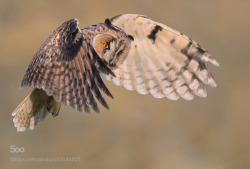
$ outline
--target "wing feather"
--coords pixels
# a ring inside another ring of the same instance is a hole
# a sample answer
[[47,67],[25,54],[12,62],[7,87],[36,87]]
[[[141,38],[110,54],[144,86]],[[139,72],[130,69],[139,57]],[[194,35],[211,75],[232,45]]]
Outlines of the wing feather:
[[[134,59],[133,61],[135,65],[135,85],[136,91],[137,91],[141,94],[146,94],[148,93],[147,88],[147,84],[146,79],[144,75],[144,71],[143,66],[142,66],[139,58],[137,57],[130,57]],[[138,53],[137,50],[134,50],[134,53]]]
[[75,110],[77,107],[76,108],[77,96],[78,93],[77,92],[76,83],[73,75],[73,71],[72,64],[73,63],[69,62],[69,72],[70,86],[72,90],[72,93],[68,93],[70,94],[69,102],[71,103],[69,103],[71,107],[73,107]]
[[112,71],[104,64],[88,41],[83,35],[81,31],[77,26],[77,20],[73,19],[64,23],[48,38],[35,55],[28,66],[21,84],[21,88],[27,86],[33,86],[36,88],[41,88],[45,91],[47,95],[52,96],[58,102],[62,102],[66,105],[68,105],[80,111],[90,112],[90,106],[95,112],[99,113],[100,111],[95,98],[106,108],[109,108],[99,89],[109,96],[113,97],[103,82],[99,74],[100,72],[109,75],[114,75]]
[[127,58],[129,59],[128,62],[127,62],[122,66],[124,67],[122,72],[121,72],[123,76],[122,80],[124,84],[124,87],[129,90],[134,90],[134,87],[132,81],[133,81],[133,77],[132,74],[131,69],[133,69],[132,65],[130,60],[133,58]]
[[[204,63],[209,62],[215,66],[219,66],[219,63],[203,48],[187,36],[163,24],[156,22],[145,16],[133,14],[126,14],[122,15],[119,15],[111,19],[111,23],[121,28],[128,34],[133,36],[134,40],[131,44],[131,48],[127,57],[123,64],[118,67],[114,72],[117,77],[103,76],[109,80],[112,80],[115,84],[123,86],[128,89],[135,90],[142,94],[150,93],[155,97],[159,98],[164,97],[175,100],[181,97],[187,100],[192,100],[195,95],[202,97],[206,97],[206,92],[205,85],[208,85],[212,87],[216,87],[216,84]],[[128,67],[127,65],[133,65]]]

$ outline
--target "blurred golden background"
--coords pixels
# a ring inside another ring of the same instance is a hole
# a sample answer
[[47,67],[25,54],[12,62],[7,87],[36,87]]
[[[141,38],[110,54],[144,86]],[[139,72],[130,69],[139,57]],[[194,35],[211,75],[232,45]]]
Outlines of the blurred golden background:
[[[48,0],[41,1],[21,0],[0,0],[0,87],[1,135],[0,144],[1,151],[0,158],[1,168],[70,168],[101,169],[250,169],[250,163],[250,67],[250,33],[250,1],[240,0],[236,1],[224,0],[219,1],[181,0],[176,1],[168,0],[128,0],[124,1],[112,0],[107,1],[61,0],[54,1]],[[193,101],[160,99],[156,99],[149,95],[143,96],[116,86],[112,82],[105,81],[115,98],[114,100],[106,97],[111,109],[107,110],[101,107],[102,114],[91,114],[81,113],[69,107],[63,106],[58,117],[54,118],[50,115],[32,131],[17,133],[12,121],[11,113],[14,109],[30,92],[32,88],[26,88],[20,91],[19,86],[26,67],[38,48],[59,25],[68,19],[77,18],[82,28],[94,24],[102,22],[106,19],[122,13],[136,13],[146,15],[156,21],[163,23],[188,35],[207,49],[217,59],[221,66],[215,67],[207,64],[217,83],[217,88],[207,88],[208,97],[204,99],[196,97]],[[28,158],[75,157],[80,159],[76,162],[15,162],[16,157],[21,158]],[[10,146],[24,148],[24,153],[10,153]]]

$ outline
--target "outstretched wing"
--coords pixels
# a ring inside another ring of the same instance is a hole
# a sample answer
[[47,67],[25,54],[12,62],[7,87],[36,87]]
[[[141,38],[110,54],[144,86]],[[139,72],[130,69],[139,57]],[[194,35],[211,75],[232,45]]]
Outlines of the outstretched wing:
[[112,75],[113,74],[109,68],[104,64],[92,47],[86,40],[78,26],[78,22],[75,18],[64,23],[58,28],[51,35],[40,48],[31,61],[26,70],[20,88],[33,85],[36,88],[42,88],[48,96],[53,96],[57,102],[62,102],[66,105],[68,105],[80,111],[90,112],[90,105],[95,112],[99,112],[99,109],[94,98],[98,99],[101,104],[108,109],[109,108],[106,102],[100,93],[99,89],[103,90],[108,96],[112,97],[112,96],[100,77],[99,71],[108,75]]
[[215,88],[216,84],[204,63],[209,62],[216,66],[219,66],[218,62],[204,49],[188,37],[179,32],[160,23],[154,21],[145,16],[133,14],[125,14],[123,15],[119,15],[111,19],[111,23],[125,30],[125,32],[133,36],[134,40],[131,44],[131,48],[127,58],[123,64],[113,71],[117,77],[115,77],[104,75],[108,80],[112,80],[115,84],[123,86],[129,90],[135,90],[142,94],[150,93],[155,97],[159,98],[166,97],[172,100],[175,100],[181,97],[187,100],[193,99],[194,94],[201,97],[206,97],[205,83]]

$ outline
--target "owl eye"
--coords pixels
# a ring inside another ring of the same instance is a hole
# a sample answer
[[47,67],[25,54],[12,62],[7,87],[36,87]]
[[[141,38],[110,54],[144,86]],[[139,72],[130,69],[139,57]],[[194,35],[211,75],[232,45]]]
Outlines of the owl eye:
[[107,49],[109,49],[109,45],[107,43],[103,43],[103,47]]

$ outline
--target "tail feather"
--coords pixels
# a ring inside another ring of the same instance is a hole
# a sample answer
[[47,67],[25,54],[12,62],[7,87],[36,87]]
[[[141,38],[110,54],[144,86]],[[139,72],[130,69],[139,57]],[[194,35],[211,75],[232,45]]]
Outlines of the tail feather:
[[61,105],[61,103],[55,101],[52,96],[48,96],[44,90],[40,89],[34,89],[31,94],[28,95],[17,107],[13,112],[12,114],[13,118],[14,126],[17,127],[17,131],[24,131],[28,129],[33,130],[36,125],[41,122],[42,122],[45,117],[51,112],[53,116],[54,117],[58,115]]

